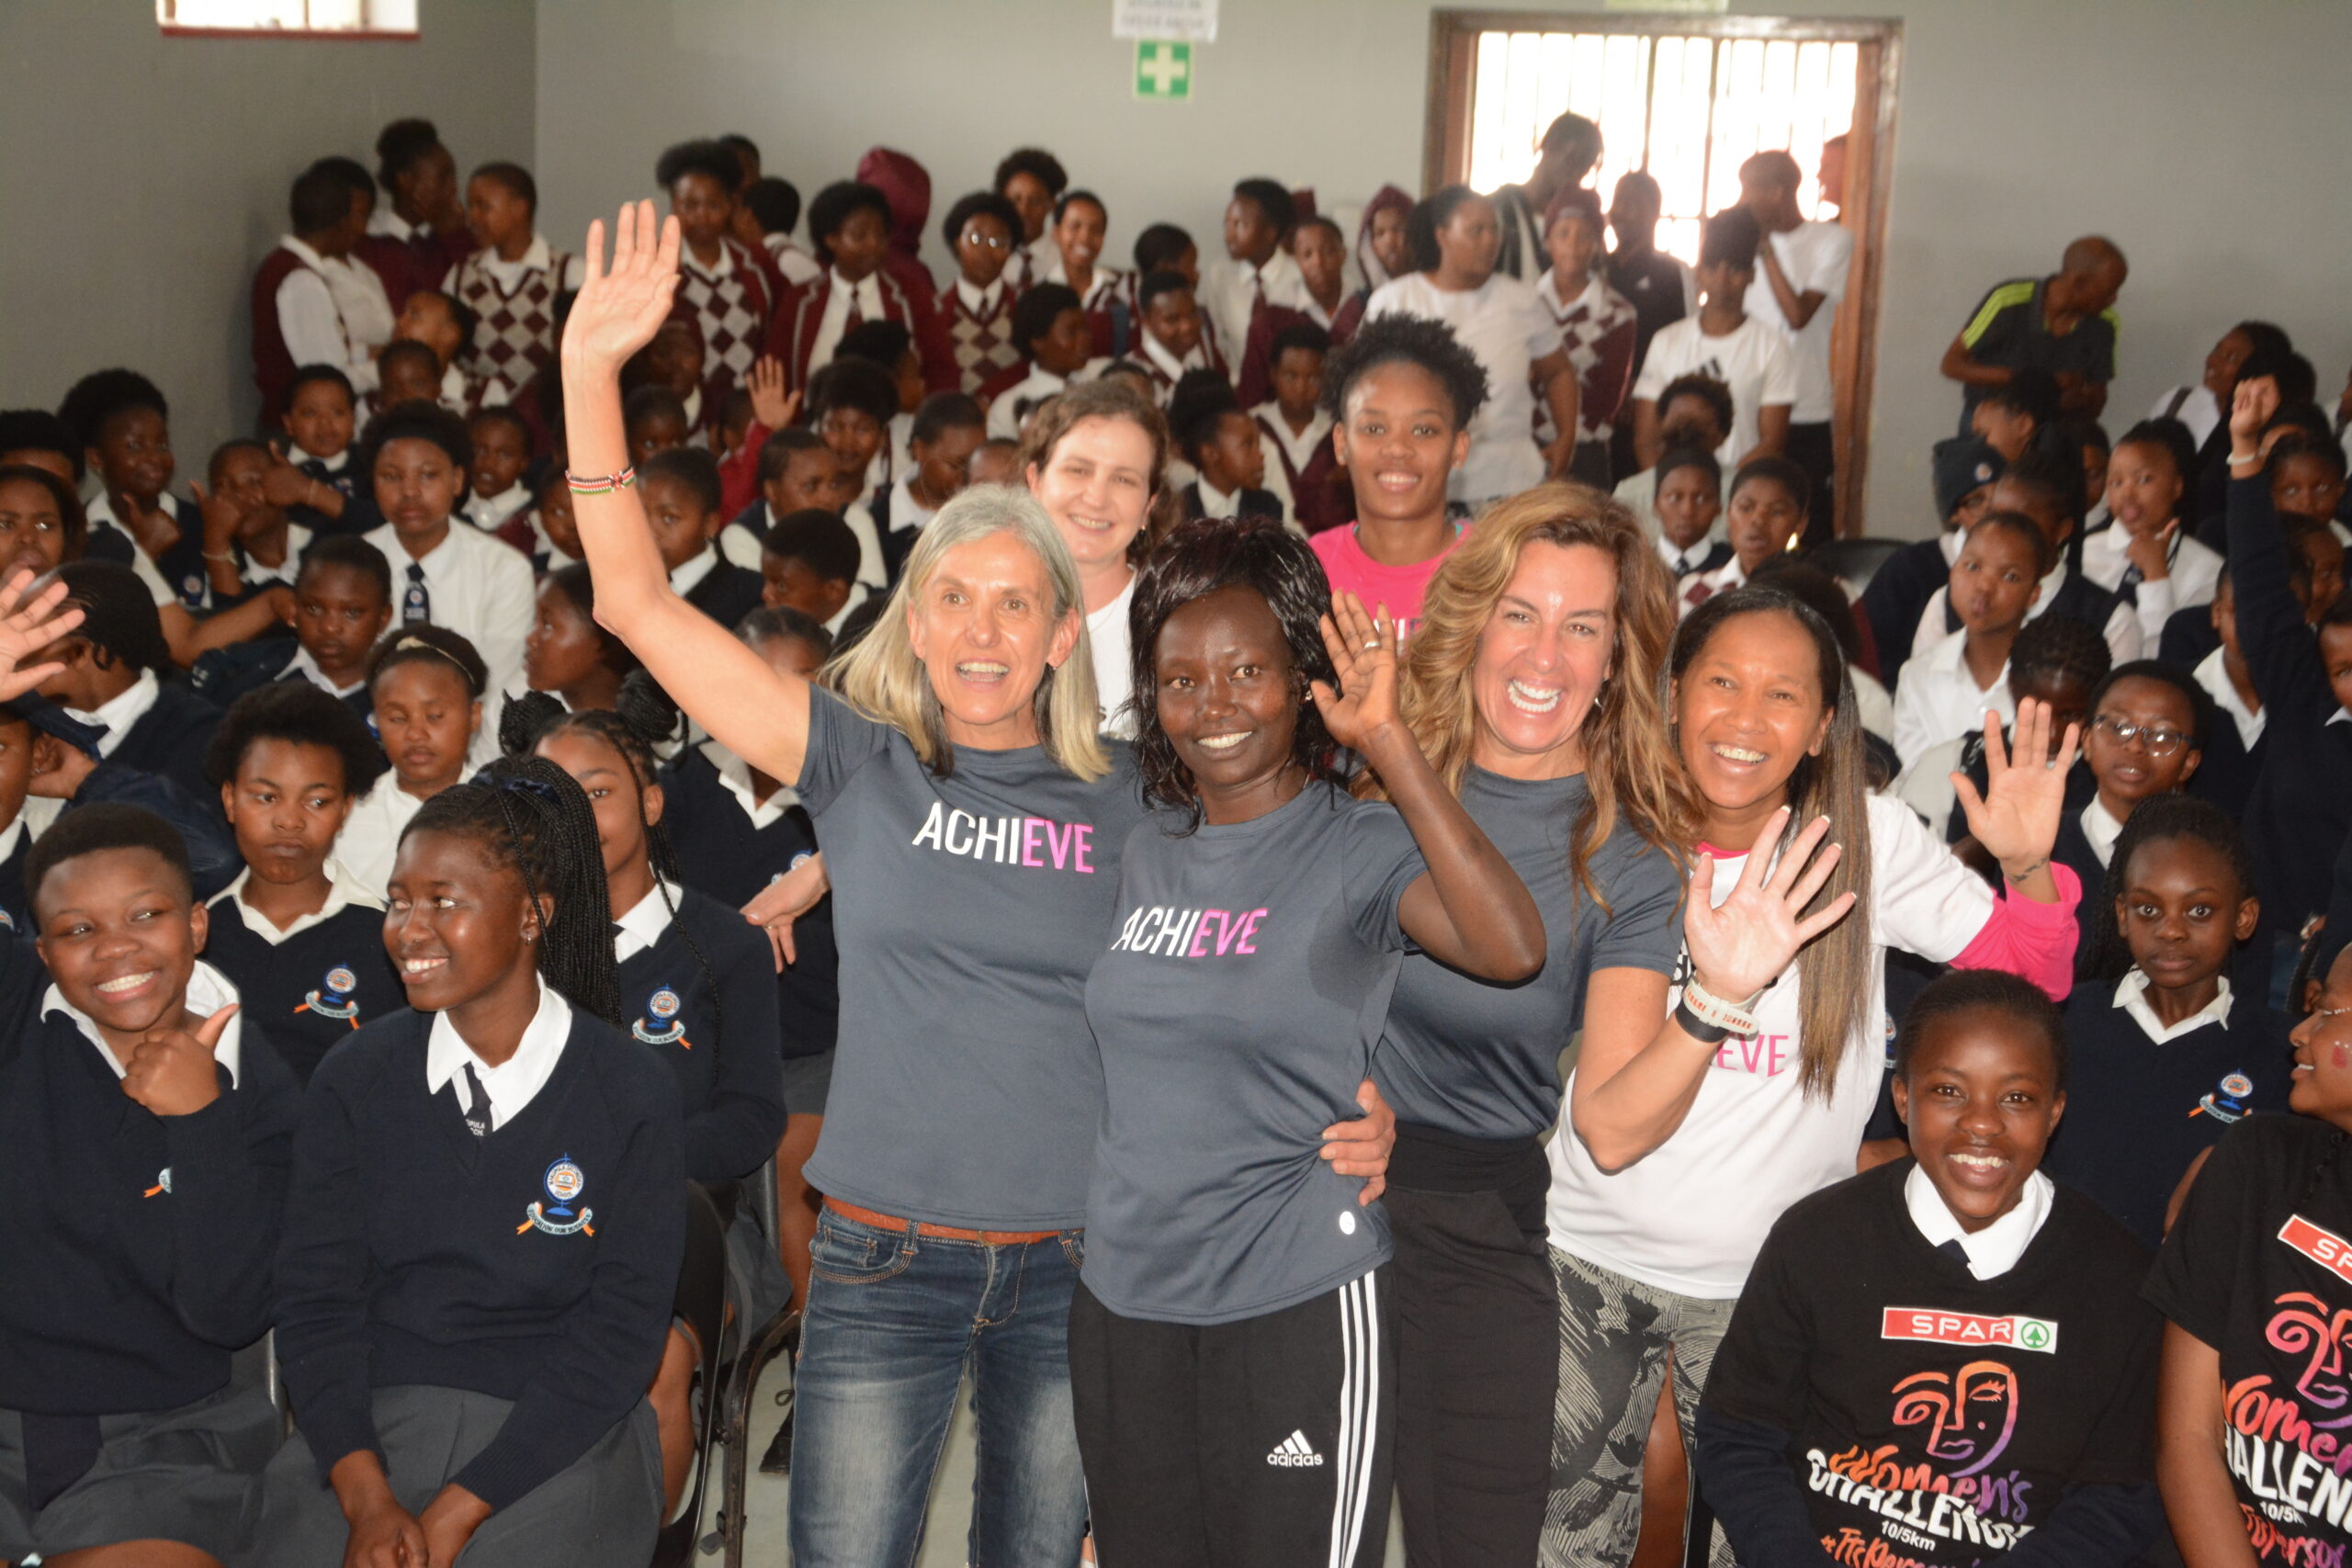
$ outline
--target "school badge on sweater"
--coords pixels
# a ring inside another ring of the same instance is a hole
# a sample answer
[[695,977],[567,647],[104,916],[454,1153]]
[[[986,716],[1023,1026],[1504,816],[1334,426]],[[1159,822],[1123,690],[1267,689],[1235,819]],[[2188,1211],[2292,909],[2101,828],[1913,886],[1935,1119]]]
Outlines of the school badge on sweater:
[[323,977],[322,987],[306,993],[304,1001],[295,1008],[296,1013],[310,1011],[324,1017],[346,1021],[355,1031],[359,1027],[358,1009],[355,995],[358,983],[355,971],[347,965],[338,964],[329,970]]
[[654,1046],[676,1044],[690,1051],[692,1043],[684,1039],[684,1024],[680,1015],[683,1004],[680,996],[673,988],[664,986],[655,990],[648,1000],[647,1010],[651,1018],[640,1018],[632,1025],[632,1033],[639,1041]]
[[573,1206],[585,1191],[584,1172],[566,1155],[549,1166],[543,1178],[544,1201],[528,1204],[526,1223],[516,1227],[516,1235],[536,1228],[548,1235],[562,1235],[582,1233],[594,1237],[593,1210],[583,1205],[575,1210]]

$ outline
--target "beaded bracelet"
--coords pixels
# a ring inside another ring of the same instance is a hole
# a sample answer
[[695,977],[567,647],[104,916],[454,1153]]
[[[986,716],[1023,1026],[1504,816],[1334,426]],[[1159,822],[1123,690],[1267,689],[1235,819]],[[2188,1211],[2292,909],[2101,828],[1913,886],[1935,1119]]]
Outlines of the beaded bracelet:
[[569,490],[575,495],[598,495],[608,494],[633,485],[637,479],[633,465],[609,476],[583,477],[566,472],[565,477]]

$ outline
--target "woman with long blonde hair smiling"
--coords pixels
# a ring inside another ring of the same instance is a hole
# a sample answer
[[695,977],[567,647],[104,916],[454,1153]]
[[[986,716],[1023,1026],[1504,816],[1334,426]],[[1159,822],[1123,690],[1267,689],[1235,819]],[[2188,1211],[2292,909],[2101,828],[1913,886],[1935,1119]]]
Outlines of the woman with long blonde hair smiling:
[[[1668,980],[1684,945],[1679,859],[1698,824],[1697,802],[1660,714],[1656,682],[1675,623],[1662,564],[1626,509],[1584,487],[1551,484],[1497,504],[1431,580],[1408,657],[1401,716],[1438,773],[1534,894],[1548,934],[1544,966],[1531,982],[1490,985],[1420,953],[1408,957],[1396,986],[1374,1071],[1400,1122],[1389,1181],[1400,1356],[1396,1471],[1408,1545],[1416,1561],[1528,1564],[1536,1557],[1549,1482],[1558,1310],[1545,1249],[1546,1138],[1561,1108],[1560,1055],[1577,1027],[1615,1049],[1636,1049],[1679,1026],[1667,1021]],[[1700,966],[1730,995],[1758,987],[1843,908],[1801,921],[1803,897],[1757,887],[1726,910],[1696,909],[1686,938]]]

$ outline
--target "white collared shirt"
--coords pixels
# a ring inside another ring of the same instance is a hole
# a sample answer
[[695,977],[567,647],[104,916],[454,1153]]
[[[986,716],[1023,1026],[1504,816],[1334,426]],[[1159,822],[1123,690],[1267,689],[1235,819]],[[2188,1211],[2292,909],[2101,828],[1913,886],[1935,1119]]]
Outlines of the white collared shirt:
[[536,588],[529,559],[496,537],[453,519],[444,540],[422,558],[411,557],[390,522],[369,531],[363,536],[384,553],[390,569],[396,630],[412,560],[422,566],[430,601],[431,621],[460,634],[471,641],[488,667],[491,688],[503,687],[522,667],[523,646],[535,620]]
[[823,269],[809,254],[803,250],[785,231],[763,235],[763,243],[786,283],[795,287],[802,286],[822,275]]
[[993,314],[1004,296],[1007,285],[1001,275],[984,289],[976,287],[959,274],[956,281],[956,292],[966,309],[975,316],[985,320]]
[[923,507],[913,496],[911,489],[912,473],[909,472],[897,480],[891,488],[888,513],[891,533],[920,531],[936,513],[936,509]]
[[1098,700],[1103,717],[1101,733],[1123,739],[1134,737],[1136,720],[1132,711],[1131,608],[1136,579],[1132,572],[1121,592],[1097,611],[1089,612],[1086,618],[1097,686]]
[[372,266],[352,256],[322,259],[322,269],[341,318],[343,328],[355,353],[367,354],[391,341],[397,321],[381,278]]
[[1333,423],[1331,416],[1318,405],[1304,432],[1294,433],[1281,411],[1279,402],[1271,400],[1250,412],[1291,466],[1303,472],[1329,444]]
[[321,457],[289,441],[287,450],[287,460],[297,467],[308,463],[316,463],[322,466],[328,474],[340,474],[349,464],[351,457],[351,448],[347,446],[331,457]]
[[406,243],[423,226],[413,225],[400,216],[389,201],[379,205],[370,215],[366,232],[374,235],[386,235]]
[[2005,723],[2014,717],[2014,700],[2009,691],[2006,660],[1987,687],[1979,688],[1963,658],[1968,632],[1964,629],[1948,634],[1923,656],[1916,656],[1902,667],[1894,697],[1894,749],[1906,767],[1931,746],[1983,728],[1985,710],[1995,710]]
[[1684,577],[1695,575],[1713,549],[1713,540],[1704,536],[1686,552],[1676,546],[1660,533],[1653,540],[1660,557],[1678,581]]
[[[1143,353],[1152,365],[1171,381],[1180,380],[1188,371],[1206,367],[1206,355],[1197,344],[1192,352],[1181,359],[1176,356],[1148,330],[1139,333],[1138,344]],[[1164,405],[1166,399],[1164,394],[1160,400]]]
[[503,491],[487,498],[469,491],[462,510],[468,521],[483,532],[493,534],[510,519],[532,504],[533,496],[527,486],[519,479]]
[[303,263],[280,282],[273,297],[279,335],[294,365],[328,364],[342,369],[358,391],[371,391],[378,386],[378,366],[367,347],[356,343],[345,321],[328,275],[330,261],[300,239],[286,234],[278,244]]
[[781,784],[763,802],[755,798],[748,763],[716,740],[707,740],[700,748],[705,758],[712,764],[722,786],[737,800],[754,830],[763,829],[782,818],[799,799],[796,789]]
[[2217,647],[2198,664],[2193,676],[2218,705],[2234,722],[2242,746],[2250,751],[2260,739],[2267,716],[2261,708],[2248,706],[2229,676],[2225,664],[2226,650]]
[[1229,519],[1237,515],[1240,492],[1225,492],[1218,490],[1203,476],[1197,483],[1204,516],[1212,519]]
[[2141,969],[2132,968],[2119,984],[2112,1005],[2128,1012],[2154,1044],[2162,1045],[2211,1023],[2226,1026],[2233,998],[2231,982],[2226,974],[2217,976],[2217,995],[2206,1007],[2169,1026],[2163,1024],[2145,998],[2150,979]]
[[300,524],[288,522],[284,554],[278,564],[274,566],[265,563],[248,550],[242,550],[241,581],[250,584],[283,583],[291,586],[299,579],[302,556],[313,537],[313,531]]
[[[200,960],[194,963],[185,995],[185,1010],[204,1018],[241,1000],[236,986],[219,971]],[[40,1010],[43,1018],[54,1013],[67,1016],[95,1048],[119,1080],[126,1077],[126,1066],[105,1043],[93,1019],[66,1000],[60,987],[52,982],[44,992]],[[239,1080],[241,1062],[241,1015],[232,1017],[225,1026],[214,1051],[215,1060],[227,1069],[232,1088]]]
[[853,297],[863,322],[887,319],[879,272],[870,274],[854,285],[843,279],[836,268],[828,267],[826,276],[830,283],[826,302],[811,344],[808,365],[810,374],[831,362],[840,341],[846,333]]
[[652,887],[628,911],[615,918],[616,963],[623,963],[653,947],[673,921],[672,909],[682,900],[684,890],[679,885],[664,881]]
[[863,580],[852,582],[850,595],[836,613],[823,624],[829,634],[838,635],[851,615],[875,592]]
[[2050,1215],[2054,1197],[2054,1183],[2038,1169],[2028,1177],[2015,1206],[1990,1224],[1973,1233],[1966,1232],[1947,1206],[1925,1170],[1915,1165],[1905,1179],[1905,1198],[1911,1220],[1929,1244],[1939,1247],[1947,1241],[1957,1241],[1966,1254],[1971,1275],[1979,1281],[1997,1278],[2013,1269]]
[[367,683],[364,677],[345,687],[337,687],[324,673],[308,649],[298,647],[295,655],[278,677],[282,680],[298,676],[334,696],[347,698],[363,689]]
[[[89,530],[95,533],[101,524],[110,525],[133,543],[130,565],[158,607],[178,604],[178,597],[131,530],[113,513],[110,497],[102,490],[85,506]],[[184,511],[177,498],[166,493],[158,498],[158,505],[171,513],[185,534],[193,520],[200,531],[200,518],[190,509]]]
[[991,438],[1019,440],[1025,415],[1071,385],[1094,378],[1111,363],[1107,356],[1097,356],[1071,376],[1065,378],[1033,365],[1024,379],[995,398],[989,409],[987,432]]
[[[2144,647],[2155,647],[2166,620],[2178,609],[2210,604],[2215,593],[2223,562],[2219,553],[2184,533],[2177,534],[2168,547],[2167,576],[2140,581],[2134,591],[2134,604]],[[2111,523],[2085,534],[2082,544],[2082,575],[2100,587],[2115,592],[2132,564],[2128,555],[2131,535],[2120,524]]]
[[78,721],[106,729],[96,744],[100,758],[111,757],[132,728],[154,706],[160,696],[160,682],[153,671],[142,671],[132,685],[92,712],[67,707],[66,712]]
[[[459,1067],[470,1063],[489,1101],[491,1128],[495,1131],[521,1113],[548,1082],[561,1057],[571,1025],[571,1010],[559,992],[541,982],[537,1008],[512,1056],[495,1066],[483,1063],[462,1038],[447,1012],[435,1013],[428,1036],[425,1078],[428,1093],[435,1094],[462,1077]],[[470,1109],[470,1089],[460,1082],[455,1089],[460,1109]]]
[[333,849],[342,875],[338,881],[380,903],[385,899],[401,832],[425,802],[400,787],[395,773],[387,770],[367,795],[354,804]]
[[669,582],[673,592],[683,597],[692,592],[719,563],[720,558],[716,545],[707,542],[698,553],[669,573]]
[[356,907],[381,910],[384,903],[352,883],[350,875],[330,856],[322,867],[330,885],[327,897],[318,910],[297,917],[292,923],[281,929],[243,897],[253,873],[248,865],[227,888],[207,902],[216,907],[233,899],[245,927],[273,947],[334,917],[347,908]]
[[[2110,651],[2112,664],[2120,665],[2139,659],[2146,643],[2134,605],[2118,603],[2101,631]],[[1925,655],[1949,632],[1946,626],[1949,585],[1939,586],[1931,596],[1915,632],[1912,658]],[[2025,615],[2028,621],[2038,619],[2052,607],[2070,570],[2063,561],[2040,581],[2038,594]],[[1944,549],[1955,562],[1964,539],[1956,533],[1944,536]]]
[[1707,597],[1713,597],[1742,586],[1747,578],[1736,552],[1712,571],[1690,573],[1678,580],[1675,592],[1678,618],[1688,615],[1696,606],[1690,597],[1690,590],[1703,584],[1709,591]]
[[1311,300],[1296,262],[1287,252],[1279,248],[1261,266],[1227,257],[1213,262],[1204,268],[1199,300],[1215,320],[1220,342],[1238,350],[1247,344],[1249,328],[1260,284],[1267,304],[1303,311]]
[[[553,268],[553,251],[544,237],[535,232],[531,243],[521,257],[510,262],[502,258],[494,248],[483,248],[473,258],[503,293],[511,296],[531,273]],[[578,255],[568,256],[561,276],[550,279],[555,293],[578,289],[583,277],[583,264]],[[442,284],[443,291],[452,291],[461,263],[453,265]]]
[[2094,854],[2102,867],[2109,864],[2115,844],[2123,826],[2095,795],[2078,817],[2078,823]]

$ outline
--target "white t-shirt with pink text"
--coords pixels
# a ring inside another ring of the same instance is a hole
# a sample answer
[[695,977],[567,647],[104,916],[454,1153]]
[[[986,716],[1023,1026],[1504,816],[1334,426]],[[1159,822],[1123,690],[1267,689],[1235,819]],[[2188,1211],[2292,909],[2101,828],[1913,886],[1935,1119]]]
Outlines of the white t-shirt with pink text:
[[[1564,1113],[1550,1140],[1549,1241],[1552,1247],[1657,1289],[1713,1301],[1737,1297],[1768,1231],[1788,1207],[1810,1194],[1854,1174],[1858,1146],[1876,1100],[1890,1037],[1883,989],[1883,949],[1900,947],[1940,964],[1959,956],[1995,914],[1994,893],[1898,800],[1874,795],[1867,801],[1871,855],[1870,987],[1826,1099],[1804,1097],[1800,1081],[1801,983],[1792,964],[1756,1005],[1758,1035],[1723,1041],[1683,1122],[1660,1146],[1616,1174],[1603,1174]],[[1735,887],[1747,856],[1720,857],[1713,865],[1713,902],[1722,904]],[[1679,980],[1668,1005],[1679,1001]]]

